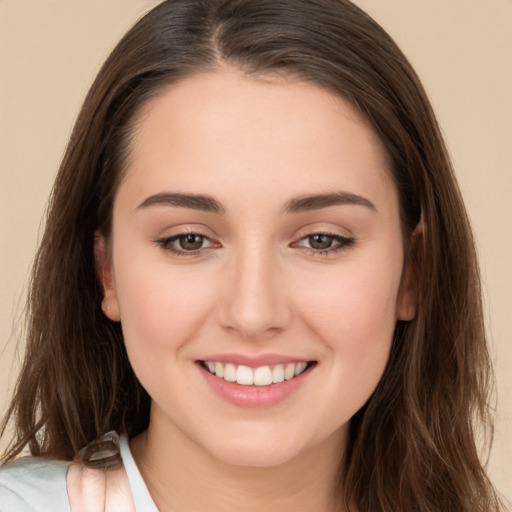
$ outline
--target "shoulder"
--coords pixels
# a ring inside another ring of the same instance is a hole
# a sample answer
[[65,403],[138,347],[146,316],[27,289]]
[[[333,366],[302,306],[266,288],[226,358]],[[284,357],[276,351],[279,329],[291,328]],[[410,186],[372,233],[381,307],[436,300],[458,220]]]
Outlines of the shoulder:
[[70,509],[66,486],[66,476],[69,463],[36,457],[25,457],[16,461],[0,465],[0,512],[60,512],[70,512]]

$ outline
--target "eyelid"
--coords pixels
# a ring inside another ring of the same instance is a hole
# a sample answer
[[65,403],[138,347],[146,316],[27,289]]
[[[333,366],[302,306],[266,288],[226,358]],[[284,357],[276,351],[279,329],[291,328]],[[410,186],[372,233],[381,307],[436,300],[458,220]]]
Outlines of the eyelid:
[[[334,233],[328,230],[319,228],[321,229],[312,229],[300,235],[291,245],[291,247],[295,247],[315,256],[327,256],[332,255],[342,250],[347,249],[355,244],[356,238],[350,235],[342,235],[338,233]],[[319,235],[331,238],[337,243],[334,245],[325,249],[317,249],[300,245],[300,243],[311,237],[317,236]]]
[[[176,233],[155,239],[153,242],[163,250],[178,256],[190,257],[200,255],[205,255],[213,249],[222,247],[222,244],[218,242],[212,237],[205,234],[203,230],[188,227]],[[336,253],[341,250],[346,249],[355,244],[356,240],[352,235],[346,235],[335,232],[329,229],[311,227],[308,229],[303,229],[295,238],[290,247],[299,249],[315,256],[321,255],[325,256]],[[202,244],[200,248],[192,250],[188,250],[174,246],[174,244],[187,235],[194,235],[200,237],[206,245]],[[329,247],[323,249],[308,247],[302,244],[308,239],[317,236],[323,236],[333,239],[333,244]]]
[[[205,254],[213,248],[221,247],[221,244],[217,242],[210,237],[199,230],[195,230],[190,228],[168,236],[160,237],[153,242],[161,248],[161,249],[174,255],[187,257]],[[178,248],[173,246],[173,243],[178,241],[182,237],[187,236],[188,235],[195,235],[202,238],[203,240],[208,242],[208,246],[200,248],[196,250],[187,250]]]

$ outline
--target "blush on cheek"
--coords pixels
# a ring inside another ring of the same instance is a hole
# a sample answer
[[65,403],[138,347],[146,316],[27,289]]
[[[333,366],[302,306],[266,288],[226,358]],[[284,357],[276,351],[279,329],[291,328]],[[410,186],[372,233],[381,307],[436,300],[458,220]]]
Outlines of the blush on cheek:
[[[394,284],[388,282],[383,286],[373,286],[371,281],[360,280],[357,284],[347,279],[347,288],[340,286],[329,294],[316,296],[308,304],[307,316],[310,325],[314,331],[321,334],[320,338],[336,358],[345,375],[346,381],[362,392],[357,394],[358,399],[365,402],[374,389],[381,377],[388,359],[396,322],[394,301],[389,299],[390,291]],[[349,290],[356,290],[352,294]]]
[[[386,323],[394,322],[394,313],[396,297],[396,291],[391,289],[391,286],[376,286],[373,281],[365,281],[354,283],[347,280],[341,283],[335,288],[331,286],[331,291],[327,293],[323,292],[311,294],[307,303],[308,317],[316,323],[330,325],[338,323],[340,327],[349,325],[366,326],[363,330]],[[360,332],[361,326],[356,330],[352,330],[353,334]]]
[[123,306],[121,321],[126,344],[143,357],[154,357],[156,361],[168,358],[173,359],[175,353],[192,339],[201,329],[208,316],[208,311],[200,297],[195,294],[182,293],[182,288],[171,286],[163,286],[161,282],[151,286],[145,286],[130,290],[129,295],[133,299],[127,299]]

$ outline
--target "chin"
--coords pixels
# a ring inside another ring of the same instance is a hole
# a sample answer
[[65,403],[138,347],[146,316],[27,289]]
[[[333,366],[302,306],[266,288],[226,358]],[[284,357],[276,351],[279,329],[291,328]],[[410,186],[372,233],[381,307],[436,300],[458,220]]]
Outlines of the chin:
[[293,431],[289,423],[284,425],[251,425],[239,425],[236,429],[231,429],[221,438],[210,438],[203,447],[216,459],[228,465],[251,468],[272,468],[292,463],[307,462],[311,457],[315,458],[321,453],[332,453],[339,450],[341,456],[344,450],[345,436],[344,429],[337,429],[333,432],[323,432]]
[[288,446],[284,445],[276,446],[265,443],[257,444],[253,442],[247,443],[232,442],[225,446],[221,446],[217,445],[211,452],[214,457],[229,465],[250,468],[269,468],[283,465],[291,461],[300,456],[301,452],[297,446]]

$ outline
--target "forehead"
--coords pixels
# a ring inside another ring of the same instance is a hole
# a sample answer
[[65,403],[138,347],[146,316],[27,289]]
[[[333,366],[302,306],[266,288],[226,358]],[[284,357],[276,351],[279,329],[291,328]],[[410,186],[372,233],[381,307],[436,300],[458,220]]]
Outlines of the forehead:
[[274,76],[252,77],[232,69],[225,69],[212,73],[194,75],[168,87],[143,107],[136,118],[125,178],[142,193],[148,194],[171,188],[196,193],[208,192],[221,198],[235,188],[246,197],[255,197],[260,192],[270,197],[278,190],[292,196],[306,192],[321,192],[342,187],[353,193],[371,195],[374,199],[389,194],[395,198],[386,152],[379,139],[363,117],[349,102],[311,83]]

